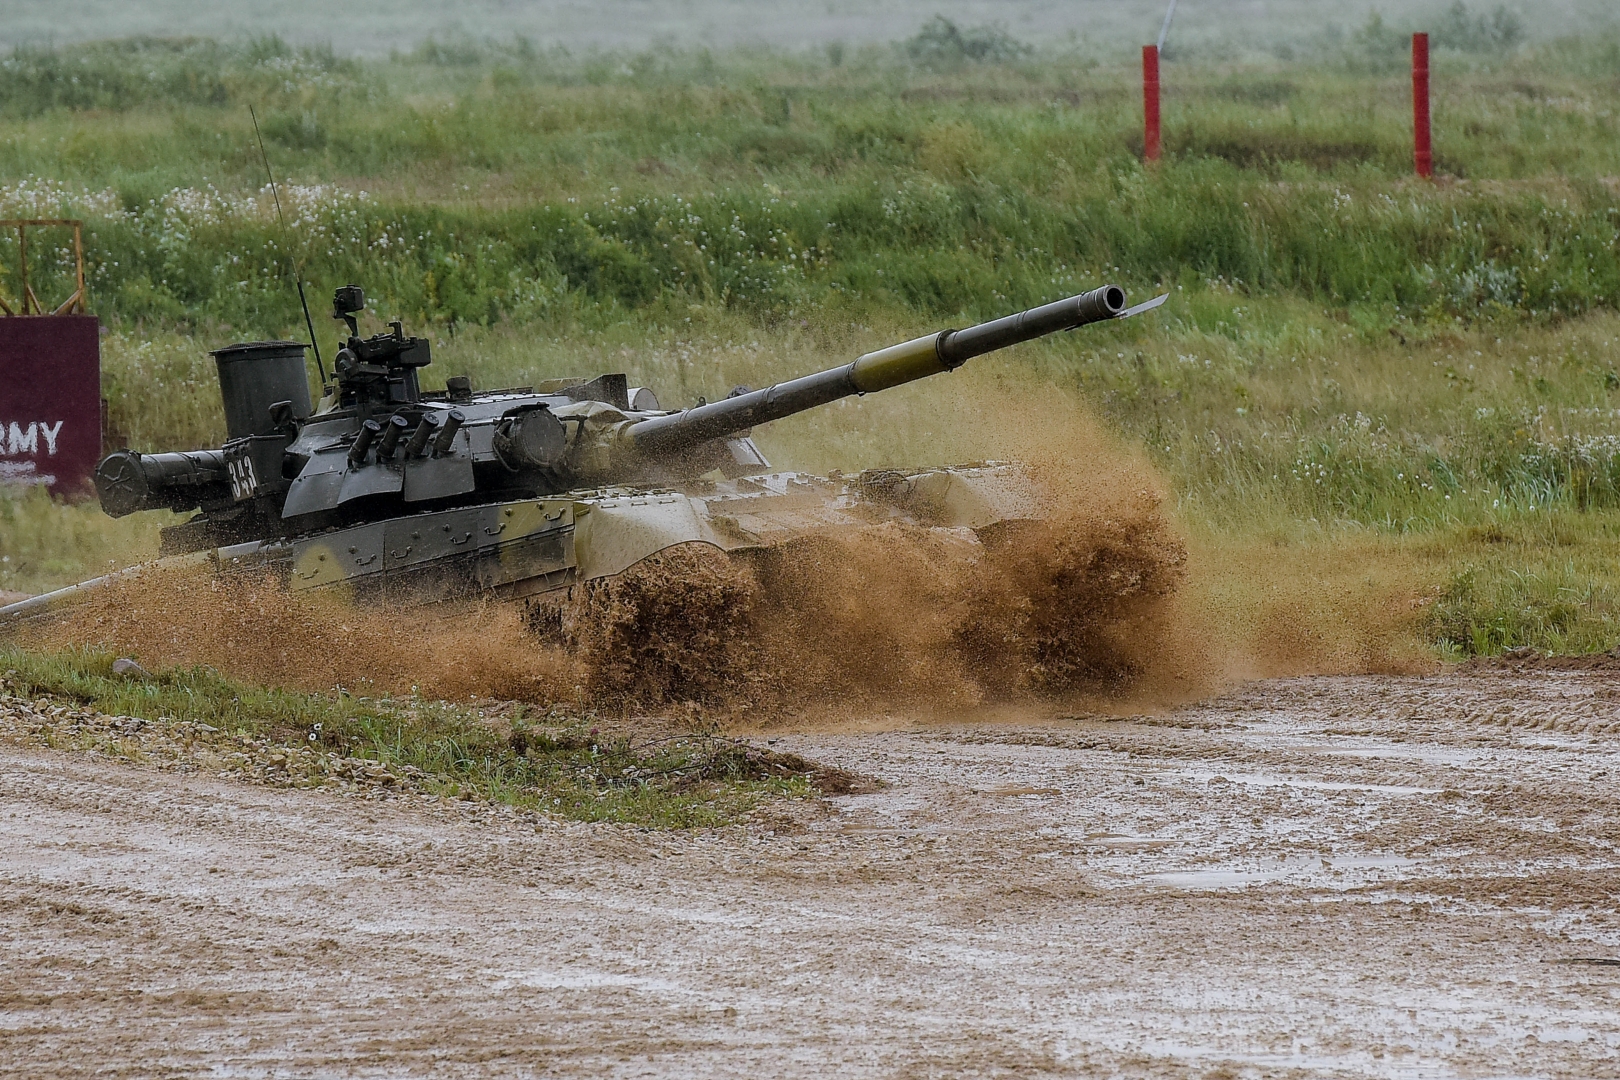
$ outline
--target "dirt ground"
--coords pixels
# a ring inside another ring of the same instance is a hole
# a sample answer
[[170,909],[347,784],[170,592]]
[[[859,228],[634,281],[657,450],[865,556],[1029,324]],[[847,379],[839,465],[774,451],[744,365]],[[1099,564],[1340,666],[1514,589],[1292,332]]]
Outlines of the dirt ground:
[[1414,678],[1318,678],[1253,684],[1213,701],[1147,719],[1062,718],[774,737],[777,746],[886,780],[881,792],[791,805],[748,827],[680,834],[526,820],[512,812],[425,800],[283,790],[7,743],[0,754],[0,1075],[187,1077],[470,1076],[1596,1076],[1620,1073],[1620,677],[1608,672],[1503,671]]

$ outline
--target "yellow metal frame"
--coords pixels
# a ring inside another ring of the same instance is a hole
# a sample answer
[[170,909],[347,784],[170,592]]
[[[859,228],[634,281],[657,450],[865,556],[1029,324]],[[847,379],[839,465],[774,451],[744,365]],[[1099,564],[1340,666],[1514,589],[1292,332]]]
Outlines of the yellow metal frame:
[[[15,311],[0,298],[0,309],[6,316],[29,315],[59,315],[84,313],[86,297],[85,264],[82,236],[82,219],[8,219],[0,221],[0,228],[13,228],[17,230],[19,243],[21,311]],[[28,282],[27,249],[27,229],[31,227],[72,227],[76,264],[76,289],[68,299],[47,313]]]

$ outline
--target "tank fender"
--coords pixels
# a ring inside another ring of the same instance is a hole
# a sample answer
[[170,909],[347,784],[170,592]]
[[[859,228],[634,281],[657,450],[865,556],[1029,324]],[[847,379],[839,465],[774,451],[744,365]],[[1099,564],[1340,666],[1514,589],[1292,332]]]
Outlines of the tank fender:
[[987,465],[930,469],[908,475],[904,486],[895,493],[897,502],[933,526],[978,529],[1006,520],[1035,519],[1047,516],[1032,480],[1024,470],[1012,465]]
[[483,589],[510,586],[532,579],[567,575],[575,565],[573,542],[574,505],[566,500],[523,500],[423,513],[329,531],[292,543],[290,586],[296,591],[346,584],[373,584],[385,581],[426,583],[418,592],[453,592],[455,585],[475,584]]
[[614,494],[575,503],[575,550],[578,578],[584,580],[616,575],[657,552],[682,543],[703,542],[727,551],[760,546],[758,539],[714,527],[702,502],[675,492]]

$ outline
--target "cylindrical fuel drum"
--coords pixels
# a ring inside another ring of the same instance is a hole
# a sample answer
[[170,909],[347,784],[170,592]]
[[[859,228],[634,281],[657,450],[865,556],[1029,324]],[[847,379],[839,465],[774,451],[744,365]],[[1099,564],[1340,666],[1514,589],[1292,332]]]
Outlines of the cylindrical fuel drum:
[[235,343],[210,354],[216,359],[229,439],[273,434],[279,425],[270,417],[270,406],[283,401],[292,402],[292,417],[301,419],[310,415],[312,408],[305,358],[305,344],[287,341]]

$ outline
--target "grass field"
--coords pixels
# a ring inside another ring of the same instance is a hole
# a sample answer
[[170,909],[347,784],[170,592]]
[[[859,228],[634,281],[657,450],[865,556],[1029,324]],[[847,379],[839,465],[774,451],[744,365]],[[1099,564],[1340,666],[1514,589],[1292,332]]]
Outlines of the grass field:
[[133,760],[150,760],[153,743],[130,735],[162,733],[185,746],[191,765],[237,772],[282,786],[315,787],[367,776],[352,769],[357,761],[389,770],[385,783],[405,786],[421,794],[505,804],[584,821],[617,821],[659,827],[709,826],[733,822],[768,798],[810,796],[829,774],[800,759],[701,731],[674,737],[638,738],[595,726],[595,716],[574,710],[516,710],[501,716],[442,701],[368,697],[347,692],[305,693],[238,682],[207,668],[173,669],[134,680],[113,673],[112,657],[89,652],[44,654],[0,646],[0,696],[24,703],[39,700],[89,713],[78,718],[43,712],[49,722],[33,736],[58,749],[88,750]]
[[[464,371],[484,386],[600,370],[626,370],[674,404],[837,362],[874,345],[1117,280],[1140,299],[1163,287],[1173,299],[1156,317],[1064,336],[966,374],[780,424],[761,439],[777,464],[818,469],[946,460],[985,450],[983,429],[952,418],[1002,409],[1059,430],[1088,414],[1160,472],[1204,570],[1197,586],[1212,603],[1270,624],[1290,610],[1352,638],[1370,605],[1392,612],[1431,650],[1454,656],[1519,646],[1586,652],[1620,645],[1620,36],[1514,43],[1440,35],[1435,74],[1438,183],[1411,179],[1402,26],[1370,23],[1341,40],[1318,39],[1292,60],[1168,64],[1165,162],[1141,165],[1137,75],[1132,65],[999,40],[988,63],[938,45],[734,53],[674,49],[591,55],[463,42],[370,62],[263,38],[243,44],[127,40],[17,53],[0,68],[0,212],[86,217],[93,307],[109,327],[104,357],[112,423],[136,448],[162,449],[215,443],[222,426],[207,348],[246,337],[303,335],[286,269],[296,264],[318,297],[350,279],[365,284],[376,318],[399,317],[436,340],[431,380]],[[156,520],[107,521],[95,509],[16,494],[0,501],[0,588],[40,590],[154,551]],[[292,229],[277,225],[247,113],[253,104],[280,174]]]

